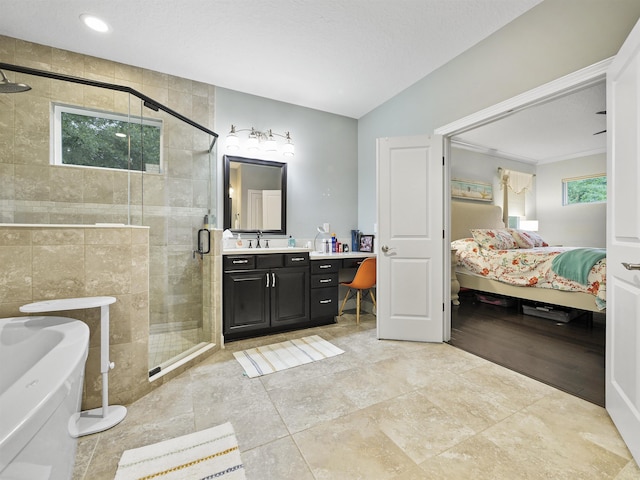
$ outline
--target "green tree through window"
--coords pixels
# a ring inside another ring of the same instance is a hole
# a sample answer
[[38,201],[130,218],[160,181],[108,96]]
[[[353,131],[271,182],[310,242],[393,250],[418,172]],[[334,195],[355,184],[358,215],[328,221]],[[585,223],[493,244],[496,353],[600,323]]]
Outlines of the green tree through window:
[[60,157],[56,162],[60,164],[142,171],[146,165],[160,165],[161,151],[161,132],[162,122],[157,120],[130,118],[109,113],[94,112],[76,107],[60,107],[59,116],[59,125]]
[[583,203],[591,203],[606,202],[607,192],[607,188],[606,175],[577,179],[571,179],[563,180],[563,187],[564,205],[578,204]]

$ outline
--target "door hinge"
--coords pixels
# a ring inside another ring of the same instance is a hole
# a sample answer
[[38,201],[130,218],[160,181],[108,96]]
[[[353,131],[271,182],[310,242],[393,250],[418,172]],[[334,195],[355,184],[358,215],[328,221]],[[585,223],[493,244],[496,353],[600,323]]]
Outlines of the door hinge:
[[442,306],[442,310],[444,313],[445,309],[445,304],[443,301]]

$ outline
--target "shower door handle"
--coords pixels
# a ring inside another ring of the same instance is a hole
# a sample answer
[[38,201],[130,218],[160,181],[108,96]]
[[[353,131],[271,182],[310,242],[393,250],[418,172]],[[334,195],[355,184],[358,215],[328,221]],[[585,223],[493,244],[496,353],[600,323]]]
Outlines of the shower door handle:
[[[210,253],[210,231],[207,229],[199,229],[198,232],[198,253],[202,255]],[[206,251],[204,246],[206,242]],[[203,242],[203,239],[207,240]],[[205,235],[202,234],[205,233]]]
[[[199,254],[202,260],[203,255],[210,253],[211,248],[211,242],[210,231],[207,229],[199,229],[197,235],[197,250],[193,250],[193,258],[195,258],[196,254]],[[206,243],[206,251],[204,245]]]

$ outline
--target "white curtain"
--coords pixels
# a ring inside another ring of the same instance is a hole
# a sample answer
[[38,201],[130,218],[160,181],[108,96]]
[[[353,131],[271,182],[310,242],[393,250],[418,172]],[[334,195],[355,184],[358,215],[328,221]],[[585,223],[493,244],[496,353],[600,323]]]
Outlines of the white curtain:
[[517,195],[524,195],[527,190],[531,190],[533,183],[533,174],[511,170],[503,168],[499,168],[499,175],[501,188],[503,191],[503,220],[506,226],[508,224],[509,208],[509,190],[510,190]]

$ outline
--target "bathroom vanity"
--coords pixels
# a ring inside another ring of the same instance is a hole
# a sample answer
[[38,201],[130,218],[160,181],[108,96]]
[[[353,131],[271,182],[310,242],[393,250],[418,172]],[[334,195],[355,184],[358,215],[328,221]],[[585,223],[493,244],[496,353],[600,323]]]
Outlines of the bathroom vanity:
[[352,277],[360,262],[370,254],[357,252],[345,254],[320,254],[304,249],[289,248],[275,249],[245,249],[227,249],[223,253],[223,332],[226,340],[233,340],[334,323],[338,312],[338,290],[341,274]]

